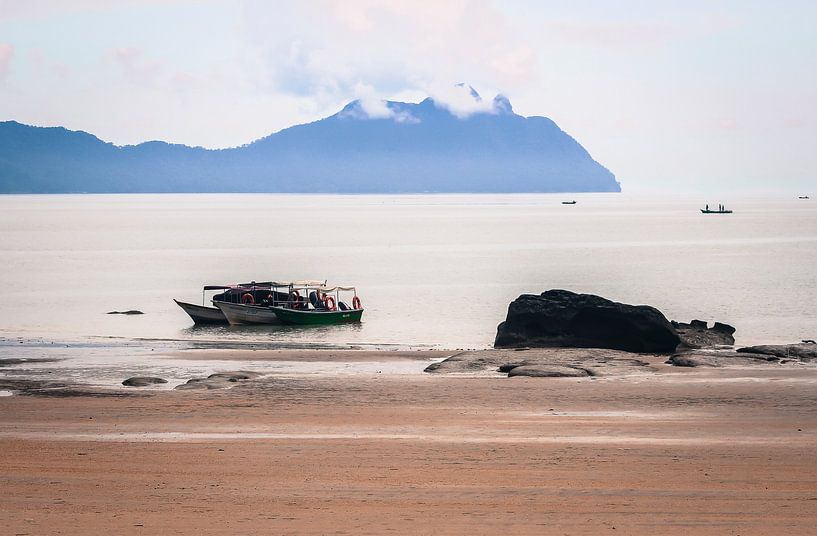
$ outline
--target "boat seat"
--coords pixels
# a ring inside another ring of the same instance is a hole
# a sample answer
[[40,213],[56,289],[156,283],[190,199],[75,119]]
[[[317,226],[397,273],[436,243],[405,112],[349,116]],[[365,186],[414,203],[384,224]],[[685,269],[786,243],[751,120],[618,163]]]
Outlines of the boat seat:
[[309,301],[316,310],[321,310],[325,309],[325,307],[323,303],[319,300],[315,291],[313,291],[309,293]]

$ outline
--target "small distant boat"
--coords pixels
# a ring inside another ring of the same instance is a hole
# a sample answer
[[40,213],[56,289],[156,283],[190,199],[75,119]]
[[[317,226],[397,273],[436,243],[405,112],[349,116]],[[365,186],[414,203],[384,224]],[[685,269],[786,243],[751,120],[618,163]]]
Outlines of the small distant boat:
[[562,201],[561,204],[566,205],[573,205],[577,204],[577,201],[573,200],[569,201]]
[[[212,296],[210,301],[214,304],[218,302],[229,302],[240,303],[252,299],[253,303],[263,301],[271,288],[271,282],[252,282],[230,285],[207,285],[202,288],[202,305],[184,302],[174,299],[174,302],[186,312],[196,324],[227,324],[228,320],[219,308],[205,305],[206,292],[218,291],[222,292]],[[244,297],[249,294],[250,298]]]
[[[355,287],[334,287],[330,288],[313,289],[305,288],[304,290],[309,292],[311,308],[306,304],[298,300],[290,300],[286,305],[269,307],[284,324],[307,325],[323,325],[360,322],[363,314],[363,309]],[[351,306],[340,300],[341,292],[352,293]]]
[[707,204],[704,208],[700,209],[702,214],[730,214],[734,211],[726,209],[724,205],[719,205],[718,210],[711,210]]
[[798,199],[803,199],[805,200],[810,199],[809,196],[805,195],[806,196],[798,196]]

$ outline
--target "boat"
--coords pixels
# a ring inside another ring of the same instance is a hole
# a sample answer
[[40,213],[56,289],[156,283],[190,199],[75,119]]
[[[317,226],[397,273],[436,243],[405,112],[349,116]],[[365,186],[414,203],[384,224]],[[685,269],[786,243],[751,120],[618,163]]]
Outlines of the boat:
[[717,210],[710,210],[708,203],[704,208],[700,209],[702,214],[731,214],[733,211],[725,208],[725,205],[719,205]]
[[186,312],[191,318],[195,324],[227,324],[228,322],[221,310],[215,307],[211,307],[184,302],[174,299],[174,302]]
[[281,324],[274,312],[266,305],[255,305],[225,302],[215,302],[215,304],[226,319],[229,324],[234,325],[257,324]]
[[809,196],[805,195],[803,196],[798,196],[798,200],[799,199],[807,200],[810,199]]
[[229,285],[205,285],[202,290],[202,305],[185,302],[174,299],[174,302],[186,312],[196,324],[227,324],[228,320],[219,308],[205,305],[207,292],[222,291],[211,297],[211,302],[232,302],[239,303],[250,300],[245,297],[248,293],[254,302],[264,300],[271,288],[271,282],[252,282]]
[[[291,302],[307,308],[306,297],[300,297],[303,290],[308,288],[317,289],[325,288],[325,282],[306,280],[304,281],[280,282],[273,282],[265,283],[263,288],[259,289],[254,287],[239,295],[241,300],[213,300],[213,304],[219,309],[230,325],[260,324],[280,324],[281,322],[271,307],[278,305],[283,305]],[[296,298],[294,303],[293,294]]]
[[[291,298],[286,304],[269,307],[283,324],[306,325],[325,325],[360,322],[364,311],[355,287],[338,287],[304,288],[303,290],[308,293],[309,299],[307,303],[299,299],[299,294],[292,293]],[[341,300],[341,292],[352,293],[351,306]]]
[[572,201],[562,201],[561,204],[566,205],[574,205],[578,203],[574,200],[570,200]]
[[732,210],[722,209],[718,210],[700,209],[702,213],[707,214],[730,214],[734,212]]

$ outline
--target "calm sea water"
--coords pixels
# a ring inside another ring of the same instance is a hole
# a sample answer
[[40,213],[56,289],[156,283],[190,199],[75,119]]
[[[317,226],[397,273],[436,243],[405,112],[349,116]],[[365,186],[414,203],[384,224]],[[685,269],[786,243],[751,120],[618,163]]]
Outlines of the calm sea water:
[[[0,310],[0,336],[79,341],[101,336],[206,340],[232,339],[275,342],[425,345],[450,348],[489,346],[510,302],[515,296],[556,288],[599,294],[614,300],[655,305],[671,319],[721,321],[736,325],[738,343],[788,342],[817,336],[817,201],[792,199],[727,199],[733,215],[701,215],[697,209],[707,200],[713,206],[722,200],[675,197],[635,197],[624,194],[540,195],[418,195],[390,196],[260,195],[140,195],[0,196],[0,271],[4,281]],[[201,302],[201,285],[294,278],[328,279],[330,283],[357,285],[366,310],[362,325],[318,328],[244,327],[196,328],[171,299]],[[143,316],[106,316],[107,310],[142,309]],[[578,205],[561,205],[566,198],[576,198]]]

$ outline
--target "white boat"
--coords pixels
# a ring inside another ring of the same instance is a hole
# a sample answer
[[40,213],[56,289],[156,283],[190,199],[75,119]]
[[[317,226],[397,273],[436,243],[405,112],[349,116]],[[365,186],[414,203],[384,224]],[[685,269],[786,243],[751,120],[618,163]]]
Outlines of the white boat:
[[[326,282],[307,280],[309,281],[276,282],[266,283],[263,299],[245,299],[246,293],[242,295],[241,302],[213,300],[213,304],[217,307],[229,323],[234,325],[257,324],[280,324],[281,322],[271,307],[276,306],[281,306],[292,301],[293,290],[300,288],[325,288]],[[294,295],[302,299],[296,290]]]
[[228,322],[221,310],[215,307],[211,307],[183,302],[174,299],[174,302],[186,312],[196,324],[226,324]]
[[270,307],[263,305],[254,305],[224,302],[213,302],[215,304],[230,324],[236,325],[251,324],[280,324],[280,321]]
[[[227,324],[228,320],[218,307],[204,305],[207,292],[218,292],[209,299],[214,304],[221,302],[260,304],[267,306],[276,302],[272,297],[274,293],[271,282],[254,282],[229,285],[208,285],[203,287],[201,305],[184,302],[174,299],[175,303],[187,313],[196,324]],[[286,299],[286,294],[277,297]]]

